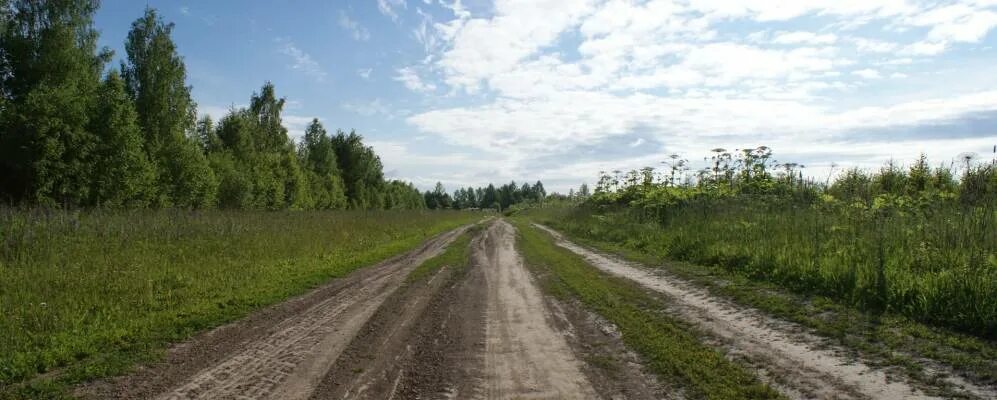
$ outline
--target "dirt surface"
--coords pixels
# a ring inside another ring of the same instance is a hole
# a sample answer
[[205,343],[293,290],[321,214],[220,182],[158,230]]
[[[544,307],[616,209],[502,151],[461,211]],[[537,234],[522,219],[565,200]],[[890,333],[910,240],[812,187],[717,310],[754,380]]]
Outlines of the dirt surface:
[[[708,292],[660,270],[653,270],[623,260],[617,257],[603,254],[570,242],[557,232],[541,225],[535,225],[555,237],[558,245],[581,256],[594,266],[606,272],[632,280],[650,289],[667,295],[672,301],[674,312],[722,340],[729,354],[742,356],[753,362],[765,380],[792,398],[857,398],[898,399],[931,398],[899,378],[844,355],[848,351],[829,345],[822,339],[806,332],[801,326],[769,317],[759,311],[734,304],[728,301],[711,296]],[[959,383],[971,395],[987,398],[997,395],[986,389],[969,386]]]
[[[313,399],[376,399],[445,397],[449,394],[473,391],[475,384],[471,379],[481,368],[481,362],[475,358],[483,336],[483,302],[473,303],[481,297],[472,295],[458,300],[458,296],[467,290],[458,281],[465,276],[464,266],[446,265],[426,280],[407,283],[387,299],[335,362],[313,394]],[[458,355],[466,357],[448,357],[448,355]]]
[[132,399],[172,399],[279,398],[284,399],[307,398],[331,365],[369,317],[402,282],[409,272],[424,261],[442,252],[466,227],[432,238],[413,251],[361,270],[345,278],[334,281],[305,295],[260,311],[243,320],[209,331],[171,349],[163,361],[124,377],[83,386],[76,393],[82,397]]
[[564,336],[552,327],[550,322],[553,318],[538,287],[524,266],[521,256],[515,251],[515,229],[506,222],[499,220],[485,232],[484,249],[474,253],[476,262],[484,266],[487,283],[487,311],[485,365],[485,397],[491,399],[540,398],[596,398],[596,393],[582,370],[582,362],[575,358]]
[[443,252],[466,228],[437,236],[415,250],[334,281],[310,293],[263,310],[243,320],[209,331],[171,349],[165,360],[127,376],[82,386],[75,393],[83,397],[130,399],[496,399],[666,399],[665,388],[644,372],[638,357],[626,349],[615,327],[577,304],[558,302],[543,295],[515,248],[515,229],[500,219],[473,234],[468,265],[446,265],[426,277],[406,279],[424,261]]

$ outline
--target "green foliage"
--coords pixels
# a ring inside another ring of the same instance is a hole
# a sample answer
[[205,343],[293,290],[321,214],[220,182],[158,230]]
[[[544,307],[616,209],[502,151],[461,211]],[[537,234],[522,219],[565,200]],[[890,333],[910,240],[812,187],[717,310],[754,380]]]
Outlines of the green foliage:
[[584,213],[552,222],[564,229],[673,259],[720,266],[753,279],[774,282],[802,293],[825,295],[861,309],[896,312],[916,320],[980,335],[997,333],[997,224],[997,174],[993,165],[966,166],[962,179],[956,183],[949,168],[932,169],[924,156],[907,169],[891,162],[872,175],[856,169],[847,170],[835,181],[826,186],[798,178],[797,165],[783,164],[783,174],[769,174],[770,149],[760,147],[733,158],[721,149],[714,149],[713,166],[695,184],[673,185],[669,178],[653,184],[640,183],[636,170],[624,176],[603,174],[597,193],[587,201]]
[[147,8],[144,15],[133,23],[125,45],[128,61],[122,68],[129,92],[135,101],[139,122],[146,137],[145,147],[150,158],[157,167],[157,186],[160,191],[156,204],[161,206],[202,207],[213,205],[217,191],[217,180],[204,155],[191,135],[195,126],[196,106],[190,95],[191,88],[186,85],[186,72],[184,63],[171,38],[173,24],[167,24],[159,17],[154,9]]
[[[912,379],[943,390],[946,385],[923,368],[923,360],[942,363],[974,383],[990,385],[997,381],[997,343],[943,328],[927,326],[898,314],[861,311],[849,306],[844,302],[813,294],[795,293],[781,283],[750,278],[737,270],[728,269],[720,265],[694,264],[667,260],[668,256],[655,246],[637,246],[641,241],[609,241],[608,237],[594,237],[586,230],[592,225],[585,223],[564,223],[577,216],[576,211],[568,206],[529,210],[528,218],[553,226],[558,226],[574,240],[587,246],[618,255],[652,268],[660,268],[706,289],[714,295],[730,299],[740,304],[756,308],[779,318],[795,322],[810,328],[819,335],[832,339],[845,347],[859,351],[877,364],[899,366]],[[954,393],[937,393],[942,397],[949,397]]]
[[443,253],[424,262],[411,272],[406,278],[406,283],[419,282],[434,274],[443,267],[458,268],[462,268],[469,264],[471,252],[470,242],[472,238],[480,229],[481,225],[476,225],[462,234],[456,239],[445,249]]
[[520,204],[542,205],[547,198],[547,194],[541,181],[537,181],[533,186],[525,183],[518,187],[514,181],[496,188],[492,183],[483,188],[458,188],[451,196],[438,181],[433,191],[426,191],[423,196],[427,207],[431,209],[467,209],[472,208],[505,210],[515,205]]
[[93,198],[88,203],[106,207],[144,207],[154,198],[154,170],[144,150],[142,138],[133,104],[125,91],[124,83],[117,71],[112,71],[107,77],[98,92],[96,109],[91,123],[93,132],[97,133],[99,138],[95,156],[92,190]]
[[340,130],[331,140],[335,155],[344,185],[350,208],[355,209],[379,209],[384,208],[385,200],[382,193],[384,184],[383,167],[381,161],[372,148],[363,144],[363,137],[354,131],[347,134]]
[[642,356],[650,370],[662,376],[664,381],[678,383],[694,398],[723,399],[751,399],[782,398],[776,391],[763,384],[744,366],[729,360],[722,354],[703,343],[693,327],[657,311],[668,307],[664,301],[643,291],[632,282],[603,273],[588,265],[584,259],[555,245],[551,237],[528,225],[525,220],[514,219],[520,235],[517,243],[528,265],[537,272],[545,291],[563,297],[576,298],[619,328],[624,342]]
[[[344,209],[347,204],[346,194],[332,141],[326,130],[316,117],[307,127],[304,138],[298,149],[298,157],[304,165],[313,198],[315,208],[324,209]],[[422,208],[417,205],[409,204],[403,207],[385,207],[390,208],[407,208],[411,209]]]
[[93,159],[97,144],[97,136],[88,129],[102,70],[111,54],[96,51],[97,34],[92,25],[92,17],[97,8],[97,1],[43,1],[17,0],[4,7],[4,30],[0,36],[0,52],[2,59],[0,74],[3,102],[3,114],[0,120],[0,191],[4,200],[70,206],[85,205],[90,198],[93,175]]
[[[47,380],[58,379],[56,388],[106,375],[120,373],[137,361],[154,359],[166,343],[182,340],[201,330],[243,317],[249,312],[290,297],[329,280],[415,247],[428,237],[480,218],[471,213],[402,211],[366,212],[324,212],[184,211],[68,211],[0,209],[0,294],[0,398],[20,382],[44,386]],[[31,377],[57,368],[60,372],[35,383]]]

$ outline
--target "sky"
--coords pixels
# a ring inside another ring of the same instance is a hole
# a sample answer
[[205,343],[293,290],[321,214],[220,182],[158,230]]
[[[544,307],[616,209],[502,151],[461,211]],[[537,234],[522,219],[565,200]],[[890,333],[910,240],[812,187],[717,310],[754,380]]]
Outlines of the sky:
[[890,160],[907,165],[923,152],[934,165],[948,164],[966,152],[991,160],[997,136],[997,1],[835,0],[633,0],[287,0],[148,1],[104,0],[95,20],[101,43],[121,58],[128,29],[148,4],[176,26],[172,34],[185,63],[200,114],[220,118],[229,108],[246,106],[252,93],[270,80],[287,100],[283,120],[293,138],[301,137],[306,122],[318,117],[328,129],[357,130],[381,156],[387,177],[409,181],[426,190],[440,180],[450,191],[459,186],[542,180],[549,191],[565,191],[582,183],[595,183],[599,172],[658,166],[673,153],[702,166],[711,149],[773,148],[776,160],[806,165],[805,174],[821,179],[849,167],[876,169]]

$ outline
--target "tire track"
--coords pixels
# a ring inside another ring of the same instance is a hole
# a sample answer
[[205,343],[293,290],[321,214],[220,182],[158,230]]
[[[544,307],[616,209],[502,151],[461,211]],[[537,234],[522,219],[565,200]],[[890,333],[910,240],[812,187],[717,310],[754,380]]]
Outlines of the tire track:
[[549,398],[554,399],[591,399],[599,397],[582,371],[582,364],[573,354],[564,336],[552,327],[553,318],[538,287],[525,267],[522,259],[515,249],[515,229],[504,220],[497,220],[485,233],[483,251],[475,251],[474,258],[484,267],[487,289],[485,368],[485,399]]
[[[434,237],[416,249],[371,267],[365,268],[303,296],[261,311],[245,319],[200,335],[189,343],[179,345],[166,362],[111,383],[83,389],[81,395],[104,398],[206,399],[264,398],[301,399],[309,396],[341,352],[385,299],[400,286],[409,272],[426,260],[439,254],[468,227],[463,227]],[[143,385],[149,385],[154,389],[142,390]],[[223,350],[223,355],[210,353]]]

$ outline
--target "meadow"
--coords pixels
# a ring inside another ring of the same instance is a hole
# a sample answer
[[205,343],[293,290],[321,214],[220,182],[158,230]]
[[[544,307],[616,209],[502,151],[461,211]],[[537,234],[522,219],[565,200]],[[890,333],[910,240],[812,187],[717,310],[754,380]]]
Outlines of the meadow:
[[481,218],[481,214],[449,211],[299,211],[295,212],[139,210],[129,211],[66,211],[0,208],[0,316],[0,393],[17,385],[18,391],[43,390],[48,385],[60,385],[121,372],[136,362],[155,359],[167,343],[185,339],[198,331],[240,318],[251,311],[279,301],[363,267],[413,248],[426,238]]

